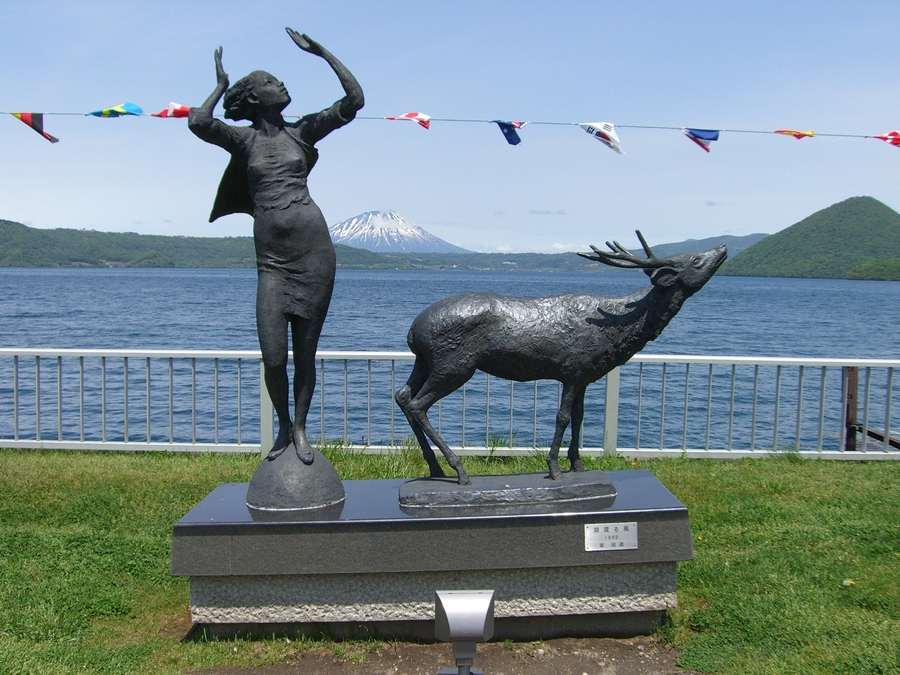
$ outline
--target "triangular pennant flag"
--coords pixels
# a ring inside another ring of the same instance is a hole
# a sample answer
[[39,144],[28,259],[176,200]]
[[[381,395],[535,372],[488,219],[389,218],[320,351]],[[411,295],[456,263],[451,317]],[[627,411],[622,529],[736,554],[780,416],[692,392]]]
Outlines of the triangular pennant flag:
[[498,125],[505,138],[509,144],[514,146],[519,144],[522,141],[515,130],[520,129],[527,123],[521,123],[517,121],[509,121],[493,120],[492,122]]
[[430,129],[430,116],[426,114],[418,112],[408,112],[399,116],[386,117],[387,120],[409,120],[416,121],[421,126],[426,129]]
[[107,118],[118,117],[128,115],[139,115],[143,114],[142,108],[133,103],[124,103],[119,105],[109,108],[86,113],[86,115]]
[[781,129],[773,131],[775,132],[773,133],[792,136],[797,139],[802,139],[808,137],[815,137],[815,133],[811,130],[803,131],[787,129]]
[[29,126],[35,131],[52,143],[57,143],[58,139],[43,130],[43,113],[15,112],[12,115]]
[[580,123],[579,126],[599,141],[619,154],[624,154],[620,146],[620,142],[615,132],[613,123]]
[[190,111],[189,107],[171,101],[168,107],[156,113],[153,113],[152,116],[162,118],[183,118],[188,117]]
[[879,139],[887,142],[893,146],[900,147],[900,131],[894,130],[881,135],[873,136],[873,138]]
[[707,130],[683,128],[682,130],[685,135],[708,153],[710,150],[709,145],[710,143],[719,139],[719,131],[715,130]]

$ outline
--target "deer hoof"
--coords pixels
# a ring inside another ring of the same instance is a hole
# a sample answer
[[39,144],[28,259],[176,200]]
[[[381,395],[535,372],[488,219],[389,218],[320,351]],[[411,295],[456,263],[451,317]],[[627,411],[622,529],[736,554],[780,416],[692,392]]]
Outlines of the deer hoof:
[[430,478],[442,478],[447,476],[442,469],[438,466],[430,469]]
[[549,472],[549,478],[553,480],[557,480],[560,478],[561,474],[558,463],[554,463],[548,460]]
[[581,460],[578,459],[571,462],[571,469],[576,472],[581,472],[586,471]]

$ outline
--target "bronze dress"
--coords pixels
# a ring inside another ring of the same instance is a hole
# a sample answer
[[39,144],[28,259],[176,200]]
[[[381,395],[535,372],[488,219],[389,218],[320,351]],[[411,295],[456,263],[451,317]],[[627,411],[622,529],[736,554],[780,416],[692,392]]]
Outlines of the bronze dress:
[[264,335],[269,329],[283,332],[281,328],[261,319],[280,315],[286,318],[294,316],[309,320],[320,329],[329,305],[334,283],[335,253],[324,217],[308,193],[307,178],[319,155],[313,145],[331,132],[351,121],[340,114],[340,101],[325,110],[305,116],[294,123],[285,123],[284,130],[270,137],[251,127],[232,126],[192,108],[189,128],[200,138],[226,149],[232,156],[219,187],[209,222],[230,213],[248,213],[254,217],[254,238],[258,268],[257,319],[261,345],[264,349],[270,337],[277,343],[285,337]]

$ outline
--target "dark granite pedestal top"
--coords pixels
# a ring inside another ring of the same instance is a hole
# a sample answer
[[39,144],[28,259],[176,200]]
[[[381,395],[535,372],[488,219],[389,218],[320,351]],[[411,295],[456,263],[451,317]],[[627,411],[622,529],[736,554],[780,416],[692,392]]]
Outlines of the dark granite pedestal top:
[[607,471],[618,492],[611,506],[598,509],[594,502],[569,502],[556,505],[549,503],[517,507],[515,512],[461,507],[450,509],[419,509],[403,511],[399,503],[398,496],[401,486],[411,479],[392,479],[343,481],[347,499],[336,509],[312,509],[305,511],[293,511],[277,515],[278,520],[259,521],[260,515],[247,507],[244,500],[248,483],[223,483],[216,488],[175,525],[176,534],[189,529],[196,533],[221,532],[221,526],[234,526],[229,530],[236,533],[245,526],[255,530],[261,527],[282,529],[290,523],[307,527],[317,524],[335,526],[341,523],[381,523],[408,520],[421,521],[455,519],[472,519],[548,517],[593,513],[607,517],[647,511],[686,511],[686,507],[647,470]]
[[[599,509],[596,503],[541,504],[501,510],[456,508],[402,510],[398,500],[399,489],[408,479],[344,481],[346,500],[333,508],[291,512],[274,516],[282,520],[257,520],[260,516],[245,505],[247,484],[221,484],[173,526],[172,574],[196,576],[227,575],[359,573],[568,566],[685,560],[693,557],[687,508],[647,470],[608,472],[618,492],[611,506]],[[639,544],[634,550],[586,551],[585,527],[590,524],[633,522],[639,525]]]

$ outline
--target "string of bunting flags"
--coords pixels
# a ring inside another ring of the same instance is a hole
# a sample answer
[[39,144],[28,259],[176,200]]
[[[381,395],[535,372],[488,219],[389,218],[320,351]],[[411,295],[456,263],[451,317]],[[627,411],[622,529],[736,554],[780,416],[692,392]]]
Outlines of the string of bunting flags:
[[[683,127],[616,124],[605,122],[554,122],[542,121],[522,122],[518,121],[445,118],[434,118],[422,112],[412,111],[397,116],[379,117],[358,116],[358,119],[404,121],[413,121],[426,130],[430,129],[432,121],[460,123],[483,123],[496,124],[509,145],[517,146],[523,141],[517,132],[529,124],[542,125],[577,126],[618,154],[624,154],[615,128],[670,130],[680,130],[687,138],[706,152],[710,152],[710,144],[719,140],[720,133],[735,133],[776,134],[790,136],[799,139],[817,137],[873,138],[884,141],[895,147],[900,147],[900,131],[894,130],[878,135],[841,134],[827,133],[817,134],[811,130],[779,129],[772,131],[741,129],[699,129]],[[80,115],[108,118],[128,116],[150,116],[160,118],[187,118],[190,107],[173,102],[157,113],[146,113],[136,104],[128,102],[111,107],[85,113],[52,113],[20,112],[0,113],[12,115],[27,125],[51,143],[57,143],[59,139],[44,131],[44,115]]]

